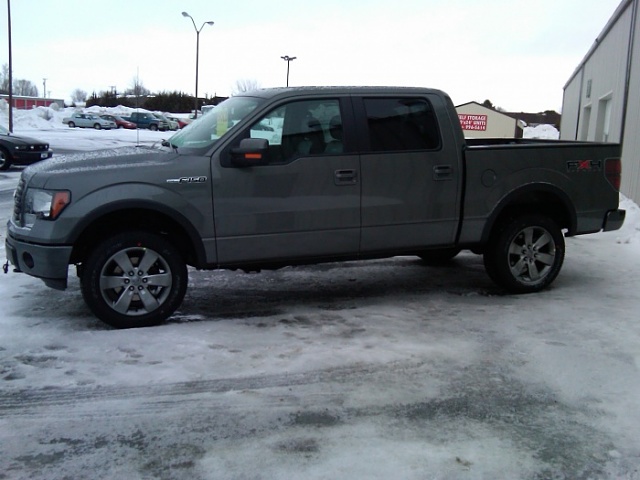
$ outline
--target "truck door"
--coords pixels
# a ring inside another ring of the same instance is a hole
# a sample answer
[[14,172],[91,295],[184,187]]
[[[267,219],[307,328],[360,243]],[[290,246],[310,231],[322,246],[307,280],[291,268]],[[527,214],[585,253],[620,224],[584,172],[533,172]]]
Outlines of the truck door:
[[[352,116],[349,99],[330,98],[291,101],[276,106],[265,115],[258,117],[250,127],[236,137],[220,156],[220,165],[214,155],[214,213],[217,243],[218,262],[228,264],[261,261],[285,262],[303,257],[328,257],[357,254],[359,246],[360,218],[360,186],[358,154],[350,153],[352,146],[343,134]],[[269,157],[267,165],[240,168],[231,166],[225,155],[244,138],[266,138],[269,142]]]
[[372,252],[388,250],[417,249],[425,247],[451,244],[455,238],[458,223],[460,178],[458,157],[450,128],[439,128],[435,109],[445,112],[446,103],[439,97],[434,95],[411,97],[365,97],[356,103],[356,118],[362,119],[361,130],[362,229],[361,252]]

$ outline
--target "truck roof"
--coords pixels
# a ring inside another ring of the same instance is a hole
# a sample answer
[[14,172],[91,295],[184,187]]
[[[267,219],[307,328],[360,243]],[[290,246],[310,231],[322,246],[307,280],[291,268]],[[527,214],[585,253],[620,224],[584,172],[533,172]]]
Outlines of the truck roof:
[[435,94],[447,96],[447,94],[440,90],[436,89],[417,87],[368,86],[304,86],[302,87],[283,87],[259,89],[242,93],[240,96],[248,96],[259,97],[267,99],[278,97],[295,97],[309,95],[330,95],[363,94],[396,95],[401,94],[414,95]]

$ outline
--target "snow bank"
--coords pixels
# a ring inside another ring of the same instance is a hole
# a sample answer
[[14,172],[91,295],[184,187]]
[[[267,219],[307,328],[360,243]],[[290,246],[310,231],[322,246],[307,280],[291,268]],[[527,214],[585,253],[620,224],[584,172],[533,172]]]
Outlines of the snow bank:
[[[13,126],[15,130],[37,130],[68,129],[69,127],[62,123],[63,118],[70,116],[74,111],[82,111],[99,115],[102,114],[109,114],[123,116],[129,116],[133,111],[146,112],[151,112],[148,110],[140,108],[137,109],[120,105],[116,107],[107,107],[93,106],[86,108],[81,108],[71,107],[61,108],[56,105],[49,107],[39,107],[29,110],[14,110]],[[4,126],[8,126],[8,106],[6,100],[0,101],[0,124]]]
[[624,244],[629,244],[640,245],[640,209],[636,203],[629,199],[621,195],[620,208],[626,210],[626,216],[624,224],[620,230],[614,231],[617,235],[617,243]]
[[523,133],[523,138],[538,139],[559,139],[559,131],[552,125],[543,124],[532,127],[525,127]]

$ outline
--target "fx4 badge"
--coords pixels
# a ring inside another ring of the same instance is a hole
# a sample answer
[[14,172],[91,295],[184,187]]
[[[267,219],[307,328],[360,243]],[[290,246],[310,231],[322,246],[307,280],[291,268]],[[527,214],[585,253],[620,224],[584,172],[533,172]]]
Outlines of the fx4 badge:
[[599,160],[577,160],[573,161],[567,161],[567,172],[600,172],[602,169],[602,162]]
[[208,177],[204,176],[191,176],[189,177],[183,177],[171,179],[166,179],[166,183],[174,184],[197,183],[206,183]]

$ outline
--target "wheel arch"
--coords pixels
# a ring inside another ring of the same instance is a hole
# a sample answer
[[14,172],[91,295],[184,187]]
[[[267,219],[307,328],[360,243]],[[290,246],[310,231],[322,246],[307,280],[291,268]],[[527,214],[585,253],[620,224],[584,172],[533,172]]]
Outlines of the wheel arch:
[[91,247],[107,236],[129,230],[142,230],[161,235],[169,239],[182,254],[186,263],[190,265],[198,266],[206,264],[206,256],[204,246],[197,231],[185,217],[178,213],[157,205],[150,205],[145,202],[135,205],[125,202],[100,209],[85,217],[72,233],[71,238],[74,246],[71,256],[70,263],[81,263],[86,259]]
[[564,191],[550,184],[535,184],[524,186],[512,192],[500,201],[489,217],[482,234],[482,243],[487,244],[496,227],[516,216],[531,213],[542,213],[553,219],[561,229],[567,229],[569,237],[577,229],[577,214],[573,203]]

